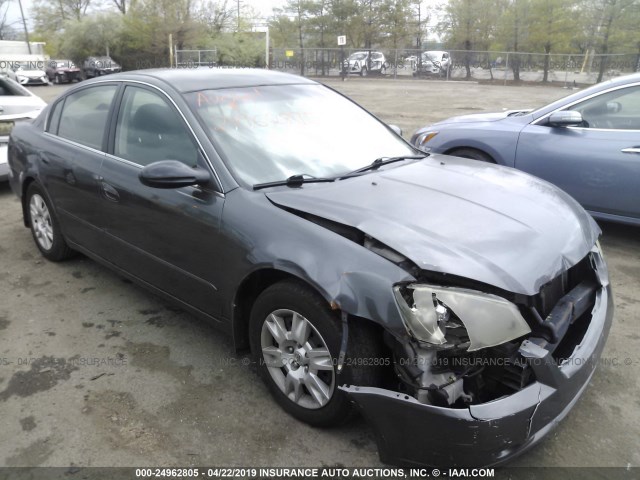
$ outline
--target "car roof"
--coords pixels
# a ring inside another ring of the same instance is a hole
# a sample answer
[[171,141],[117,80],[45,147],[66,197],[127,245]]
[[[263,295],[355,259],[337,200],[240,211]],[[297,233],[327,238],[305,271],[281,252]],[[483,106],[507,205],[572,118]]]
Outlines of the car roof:
[[[168,84],[181,93],[211,89],[236,88],[271,85],[317,84],[317,82],[295,75],[261,69],[219,68],[200,67],[196,68],[150,69],[127,72],[109,75],[108,80],[119,81],[134,80],[147,82],[156,84],[161,83]],[[94,83],[93,79],[82,84]],[[102,82],[108,79],[101,77]]]

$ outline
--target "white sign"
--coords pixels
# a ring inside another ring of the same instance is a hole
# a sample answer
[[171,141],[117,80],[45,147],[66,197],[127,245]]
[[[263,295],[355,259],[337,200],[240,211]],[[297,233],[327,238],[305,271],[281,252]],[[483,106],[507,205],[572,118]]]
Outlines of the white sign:
[[346,36],[342,35],[343,36],[338,36],[337,39],[338,45],[341,46],[346,45]]

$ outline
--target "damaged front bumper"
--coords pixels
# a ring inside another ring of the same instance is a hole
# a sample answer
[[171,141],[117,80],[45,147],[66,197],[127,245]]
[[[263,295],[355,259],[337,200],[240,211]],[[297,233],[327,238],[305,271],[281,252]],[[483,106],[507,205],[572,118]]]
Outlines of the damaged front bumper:
[[458,409],[440,407],[421,403],[410,395],[372,387],[346,386],[341,387],[360,408],[363,414],[375,431],[380,458],[385,463],[403,466],[475,467],[490,466],[505,462],[533,446],[564,418],[582,394],[595,370],[606,341],[613,317],[613,305],[611,288],[608,284],[597,291],[589,327],[580,343],[569,358],[560,364],[554,359],[549,351],[528,340],[522,341],[519,353],[528,360],[537,380],[517,393],[486,403]]

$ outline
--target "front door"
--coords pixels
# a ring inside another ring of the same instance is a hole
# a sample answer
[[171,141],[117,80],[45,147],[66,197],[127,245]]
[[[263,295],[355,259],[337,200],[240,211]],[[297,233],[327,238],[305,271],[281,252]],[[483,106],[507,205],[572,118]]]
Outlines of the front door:
[[192,167],[208,168],[190,130],[177,110],[160,91],[145,87],[127,86],[124,91],[117,115],[112,154],[106,156],[101,172],[103,202],[106,207],[105,226],[107,235],[113,245],[110,261],[148,283],[208,314],[215,316],[219,314],[220,306],[216,284],[219,263],[219,231],[224,197],[212,187],[188,187],[173,189],[160,189],[144,186],[138,178],[141,168],[153,162],[163,160],[179,160]]
[[518,142],[515,167],[554,183],[572,196],[588,210],[607,214],[640,218],[640,84],[604,92],[568,107],[567,110],[580,111],[584,121],[583,126],[566,128],[549,126],[543,122],[529,125],[522,130]]

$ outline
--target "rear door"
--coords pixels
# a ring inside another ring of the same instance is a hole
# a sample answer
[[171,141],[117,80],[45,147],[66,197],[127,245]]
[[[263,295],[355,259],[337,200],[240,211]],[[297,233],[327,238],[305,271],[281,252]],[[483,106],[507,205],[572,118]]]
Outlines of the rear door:
[[607,214],[640,218],[640,84],[611,89],[563,108],[580,112],[585,122],[582,127],[553,127],[549,125],[546,117],[523,128],[518,141],[515,164],[517,168],[554,183],[574,197],[588,210]]
[[100,178],[107,237],[112,246],[109,255],[110,261],[148,283],[206,313],[215,316],[219,314],[220,302],[215,281],[219,279],[220,251],[220,226],[224,197],[215,187],[187,187],[175,189],[162,189],[147,187],[140,182],[139,175],[142,168],[150,163],[163,160],[179,160],[190,166],[210,169],[193,134],[174,104],[158,89],[134,84],[125,87],[115,121],[110,150],[102,166]]
[[104,150],[107,136],[107,126],[119,85],[116,81],[80,89],[56,102],[52,107],[46,128],[47,146],[39,154],[44,172],[43,178],[47,179],[45,186],[53,201],[66,238],[100,255],[104,255],[104,240],[102,234],[102,204],[98,178],[102,162],[105,156]]

